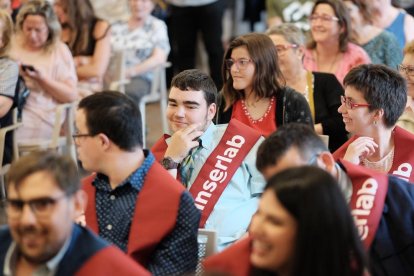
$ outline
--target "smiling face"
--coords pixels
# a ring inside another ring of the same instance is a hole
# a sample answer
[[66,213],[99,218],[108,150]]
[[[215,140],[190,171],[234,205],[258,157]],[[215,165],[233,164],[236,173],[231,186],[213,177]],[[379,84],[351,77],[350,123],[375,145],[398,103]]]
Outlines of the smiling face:
[[[414,100],[414,76],[410,76],[405,72],[402,73],[402,75],[406,80],[408,92],[408,95],[412,97]],[[413,72],[414,70],[414,53],[407,53],[406,55],[405,53],[403,60],[401,64],[404,66],[413,68]]]
[[167,112],[167,117],[170,129],[174,133],[178,130],[182,129],[192,124],[200,124],[199,130],[204,131],[208,126],[214,117],[216,110],[216,105],[213,103],[208,106],[203,91],[183,91],[176,87],[172,87],[169,94]]
[[[340,34],[342,31],[342,29],[338,22],[334,20],[326,20],[319,19],[311,21],[311,31],[313,39],[317,43],[321,43],[334,44],[338,43]],[[332,18],[336,17],[334,10],[329,4],[320,4],[316,6],[316,7],[312,15],[321,17]]]
[[130,11],[132,17],[138,20],[145,20],[151,13],[155,6],[153,0],[129,0]]
[[254,79],[255,73],[255,66],[253,62],[248,62],[245,68],[240,68],[236,61],[245,60],[251,60],[247,47],[241,46],[233,49],[231,55],[231,59],[235,62],[230,69],[230,73],[232,77],[233,81],[233,85],[234,89],[238,90],[251,91],[253,86]]
[[292,260],[294,253],[295,244],[297,229],[297,222],[281,203],[275,195],[273,191],[269,190],[264,192],[260,201],[258,210],[252,219],[249,232],[252,239],[252,251],[250,257],[251,263],[256,267],[277,272],[280,274],[288,275],[292,268]]
[[[341,104],[337,111],[342,114],[343,120],[345,124],[345,129],[350,133],[362,136],[372,136],[371,133],[373,129],[373,125],[375,113],[374,111],[370,112],[369,107],[364,106],[358,107],[353,108],[355,109],[349,109],[345,107],[345,104]],[[352,103],[361,104],[368,104],[363,95],[363,93],[350,86],[345,87],[345,97],[349,99]]]
[[16,216],[8,215],[8,221],[13,239],[16,243],[22,257],[28,261],[37,264],[45,262],[55,256],[71,233],[73,221],[78,211],[75,196],[65,196],[63,191],[60,189],[51,175],[44,171],[39,171],[28,176],[23,179],[17,188],[13,183],[9,185],[8,194],[8,200],[21,200],[25,202],[33,200],[46,198],[55,199],[54,203],[48,206],[40,206],[43,208],[48,208],[47,216],[36,215],[30,207],[26,204],[24,205],[20,215]]

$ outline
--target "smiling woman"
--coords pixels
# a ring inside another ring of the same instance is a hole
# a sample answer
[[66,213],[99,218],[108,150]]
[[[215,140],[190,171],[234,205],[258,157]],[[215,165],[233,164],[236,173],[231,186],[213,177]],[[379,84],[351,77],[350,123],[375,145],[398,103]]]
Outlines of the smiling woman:
[[365,253],[346,202],[337,183],[330,174],[316,167],[304,166],[285,170],[273,176],[268,182],[259,204],[258,210],[252,219],[249,230],[250,236],[217,255],[210,258],[204,263],[206,271],[224,272],[234,276],[245,275],[257,276],[262,275],[277,275],[290,276],[294,275],[343,276],[362,276],[367,266]]
[[311,40],[305,52],[304,59],[304,65],[305,69],[312,71],[330,73],[334,74],[342,85],[343,79],[350,69],[361,64],[370,63],[370,59],[366,52],[361,47],[349,42],[350,26],[350,20],[349,15],[342,1],[320,0],[315,3],[309,18],[311,29]]

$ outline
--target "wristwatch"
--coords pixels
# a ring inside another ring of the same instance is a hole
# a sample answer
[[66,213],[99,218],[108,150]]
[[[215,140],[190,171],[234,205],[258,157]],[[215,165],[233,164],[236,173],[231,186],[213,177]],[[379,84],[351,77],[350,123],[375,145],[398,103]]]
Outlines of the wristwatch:
[[175,162],[171,157],[164,157],[161,162],[161,164],[164,168],[168,170],[172,169],[176,169],[178,167],[179,163]]

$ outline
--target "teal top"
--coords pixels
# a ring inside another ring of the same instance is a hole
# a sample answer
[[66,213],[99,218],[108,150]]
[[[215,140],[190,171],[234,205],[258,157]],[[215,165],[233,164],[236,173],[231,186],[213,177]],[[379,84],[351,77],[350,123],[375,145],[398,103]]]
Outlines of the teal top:
[[363,49],[367,52],[370,57],[373,64],[383,64],[391,68],[396,69],[398,64],[400,64],[403,58],[403,54],[396,38],[393,34],[387,31],[383,31],[367,43],[363,45],[361,45]]

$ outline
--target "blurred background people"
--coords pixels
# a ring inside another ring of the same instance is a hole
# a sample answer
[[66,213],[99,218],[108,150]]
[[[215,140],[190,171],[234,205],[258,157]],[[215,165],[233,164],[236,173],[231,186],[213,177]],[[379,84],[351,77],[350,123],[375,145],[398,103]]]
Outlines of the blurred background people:
[[224,51],[222,40],[223,29],[222,22],[227,0],[166,0],[169,4],[170,12],[168,20],[169,31],[172,48],[172,62],[173,70],[175,74],[187,69],[191,69],[195,68],[195,64],[198,33],[200,32],[208,57],[208,62],[210,74],[218,89],[221,89],[223,81],[221,78],[220,67]]
[[[18,64],[8,56],[11,45],[11,41],[13,33],[13,23],[8,13],[4,10],[0,10],[0,127],[5,127],[13,123],[12,109],[14,102],[16,86],[18,80],[19,70]],[[3,164],[9,164],[12,160],[13,140],[13,134],[10,132],[6,134],[5,141],[3,159]]]
[[315,130],[319,134],[329,135],[329,148],[332,153],[348,140],[347,133],[341,116],[337,110],[341,104],[340,97],[344,95],[344,89],[333,74],[316,72],[312,72],[305,69],[302,62],[305,49],[305,39],[301,29],[290,23],[285,23],[278,26],[271,27],[266,33],[272,40],[276,48],[278,55],[278,63],[282,72],[287,85],[305,96],[310,107]]
[[232,41],[225,53],[222,68],[222,73],[224,84],[221,98],[219,102],[217,118],[217,124],[228,123],[230,119],[235,118],[249,126],[259,131],[262,135],[266,136],[276,130],[278,126],[292,122],[298,122],[313,125],[309,107],[304,96],[285,85],[279,66],[276,49],[271,39],[264,34],[255,33],[251,33],[237,37]]
[[377,171],[392,174],[413,182],[414,178],[412,171],[414,164],[414,153],[411,146],[414,141],[414,135],[395,125],[398,119],[403,112],[407,102],[407,91],[404,78],[397,72],[383,65],[362,65],[351,70],[344,80],[345,90],[345,97],[342,97],[342,105],[338,110],[342,115],[346,130],[353,134],[353,137],[334,153],[335,160],[341,158],[347,161],[367,167]]
[[307,32],[310,28],[308,18],[311,13],[312,8],[314,4],[314,0],[287,0],[283,1],[277,0],[266,0],[267,24],[268,28],[269,27],[277,26],[283,23],[294,23],[298,27]]
[[345,0],[344,3],[348,10],[351,20],[351,36],[352,40],[363,48],[370,57],[373,64],[383,64],[395,69],[402,59],[402,53],[396,37],[391,33],[381,28],[377,27],[372,24],[374,11],[372,9],[365,0]]
[[397,125],[414,134],[414,40],[409,42],[404,49],[404,57],[402,63],[398,67],[400,74],[405,78],[407,86],[407,104],[403,113],[398,120]]
[[374,11],[373,18],[373,22],[376,27],[382,28],[394,34],[398,40],[401,50],[405,47],[406,42],[410,41],[414,39],[414,18],[403,10],[395,7],[392,4],[392,0],[366,0],[366,2]]
[[361,64],[370,63],[370,59],[366,52],[360,47],[350,42],[350,21],[348,13],[342,1],[324,0],[320,0],[315,3],[309,18],[311,27],[311,39],[305,52],[304,61],[304,65],[305,69],[312,71],[330,73],[334,74],[342,85],[342,83],[345,76],[352,68]]
[[[155,5],[155,0],[128,0],[131,14],[127,22],[118,22],[111,26],[112,32],[111,45],[114,52],[124,51],[126,63],[126,76],[130,81],[125,88],[125,93],[133,99],[138,105],[142,97],[150,92],[153,75],[151,71],[156,67],[166,62],[170,49],[167,30],[165,23],[151,15]],[[112,63],[109,68],[109,73],[113,74],[114,68]]]
[[55,11],[62,28],[62,33],[61,38],[69,47],[74,58],[78,80],[78,90],[81,97],[85,96],[97,91],[101,91],[103,87],[103,78],[108,66],[111,51],[110,38],[110,25],[105,21],[96,17],[92,6],[89,0],[54,0],[54,7]]
[[25,125],[17,130],[17,140],[36,139],[50,139],[55,119],[55,110],[58,104],[72,102],[77,99],[77,93],[76,89],[77,79],[73,58],[68,48],[60,39],[61,28],[56,16],[50,3],[43,0],[33,0],[22,6],[18,14],[16,27],[17,33],[13,40],[10,56],[20,63],[20,71],[31,93],[27,100],[23,114],[23,124]]
[[228,273],[234,275],[315,275],[322,276],[341,275],[345,276],[354,275],[364,276],[367,266],[367,259],[361,242],[356,230],[354,221],[336,180],[327,172],[315,167],[299,167],[287,169],[273,176],[268,182],[260,201],[258,210],[252,219],[249,232],[251,236],[241,241],[219,254],[209,258],[204,262],[205,270]]

